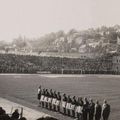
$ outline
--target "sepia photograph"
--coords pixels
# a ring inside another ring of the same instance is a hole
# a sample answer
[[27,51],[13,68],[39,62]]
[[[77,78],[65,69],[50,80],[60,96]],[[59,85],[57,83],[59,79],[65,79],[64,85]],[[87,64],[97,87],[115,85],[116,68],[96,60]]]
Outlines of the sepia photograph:
[[120,118],[120,44],[120,0],[0,0],[0,120],[119,120]]

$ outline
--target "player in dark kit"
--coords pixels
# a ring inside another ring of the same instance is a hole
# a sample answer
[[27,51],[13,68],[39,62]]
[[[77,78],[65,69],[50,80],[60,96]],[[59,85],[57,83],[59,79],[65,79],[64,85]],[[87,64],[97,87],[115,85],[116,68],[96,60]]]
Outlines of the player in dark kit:
[[78,97],[76,110],[75,112],[76,112],[78,120],[83,120],[83,101],[81,97]]
[[45,93],[45,89],[42,89],[40,103],[41,101],[41,106],[44,107],[44,103]]
[[40,100],[41,98],[41,92],[42,94],[41,84],[38,89],[37,97],[39,101],[39,107],[41,104]]
[[95,106],[95,120],[100,120],[101,118],[101,113],[102,109],[101,105],[100,105],[98,100],[97,99]]
[[84,98],[83,111],[83,120],[88,120],[88,116],[89,108],[89,103],[87,99],[88,98]]
[[60,108],[61,98],[60,92],[58,92],[57,95],[56,108],[57,111],[60,112]]
[[103,120],[108,120],[110,113],[110,106],[105,99],[104,102],[102,106],[102,114]]
[[71,110],[71,116],[74,117],[75,117],[75,109],[77,105],[77,101],[75,95],[72,99]]
[[52,109],[52,105],[53,93],[52,89],[50,89],[48,101],[48,108],[51,110]]
[[48,107],[48,103],[49,93],[47,88],[45,91],[45,92],[44,104],[46,105],[44,105],[47,109]]
[[62,105],[63,110],[63,114],[66,115],[66,109],[67,99],[66,94],[63,94]]
[[93,120],[94,117],[95,105],[92,99],[90,99],[89,106],[89,120]]
[[55,90],[53,94],[52,105],[52,110],[56,111],[56,107],[57,95]]
[[71,99],[70,95],[68,95],[66,107],[68,117],[69,115],[70,117],[70,112],[72,103],[72,99]]

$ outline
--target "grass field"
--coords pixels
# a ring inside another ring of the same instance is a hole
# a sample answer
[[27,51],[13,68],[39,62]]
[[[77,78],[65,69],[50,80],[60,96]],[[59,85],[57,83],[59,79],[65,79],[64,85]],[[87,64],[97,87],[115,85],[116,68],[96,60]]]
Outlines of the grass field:
[[17,74],[19,75],[0,75],[0,94],[2,98],[2,95],[7,96],[11,96],[14,98],[21,99],[37,105],[38,104],[37,97],[37,89],[39,85],[41,85],[46,88],[51,88],[57,91],[61,91],[61,93],[65,93],[64,92],[67,94],[85,97],[91,97],[95,100],[98,99],[102,105],[103,100],[106,98],[111,106],[111,111],[110,120],[119,120],[120,118],[120,76],[108,75],[66,75],[62,76],[58,75],[38,75],[40,74],[32,75],[21,75]]

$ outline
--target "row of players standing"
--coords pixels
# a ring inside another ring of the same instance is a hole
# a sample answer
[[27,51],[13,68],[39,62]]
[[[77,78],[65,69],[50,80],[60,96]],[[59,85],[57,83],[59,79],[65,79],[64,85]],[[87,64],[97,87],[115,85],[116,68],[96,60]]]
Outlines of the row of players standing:
[[50,90],[43,88],[42,90],[41,86],[39,86],[38,91],[38,95],[39,105],[44,108],[45,108],[62,113],[62,114],[70,116],[78,119],[79,120],[91,120],[95,119],[96,120],[100,120],[102,116],[103,120],[108,120],[108,118],[110,114],[110,106],[105,99],[104,102],[102,106],[100,105],[98,100],[97,99],[95,104],[92,99],[89,99],[89,100],[86,98],[82,99],[82,97],[80,97],[76,98],[75,96],[71,97],[70,95],[63,94],[63,96],[62,97],[60,92],[53,91],[51,88]]

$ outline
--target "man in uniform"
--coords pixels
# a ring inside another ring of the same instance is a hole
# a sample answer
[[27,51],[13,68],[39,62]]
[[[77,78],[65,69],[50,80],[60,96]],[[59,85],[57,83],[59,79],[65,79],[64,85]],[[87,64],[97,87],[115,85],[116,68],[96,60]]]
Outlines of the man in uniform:
[[70,114],[72,102],[70,95],[68,95],[66,107],[67,111],[67,115],[70,116]]
[[87,99],[88,98],[84,98],[84,99],[83,103],[84,101],[83,106],[83,120],[88,120],[88,116],[89,108],[88,110],[89,106],[89,103]]
[[98,100],[96,100],[95,109],[95,120],[100,120],[101,118],[101,113],[102,109],[101,105],[100,105]]
[[57,94],[56,107],[56,111],[60,112],[60,108],[61,98],[60,92],[57,93]]
[[39,101],[39,107],[41,104],[40,100],[41,98],[41,91],[42,93],[41,84],[38,89],[37,97]]
[[89,106],[89,120],[93,120],[94,115],[95,105],[92,99],[90,99]]
[[82,97],[78,97],[76,109],[75,111],[77,115],[78,120],[83,120],[83,102]]
[[56,107],[57,95],[55,90],[53,94],[52,104],[52,108],[55,112],[56,111]]
[[46,108],[48,108],[48,102],[49,94],[48,89],[45,90],[45,94],[44,103]]
[[105,99],[104,102],[102,106],[102,114],[103,120],[108,120],[110,113],[110,106]]
[[66,109],[67,99],[66,94],[63,94],[62,105],[63,110],[63,114],[66,115]]
[[52,89],[50,89],[48,101],[48,108],[51,110],[52,109],[52,105],[53,93]]
[[75,117],[75,109],[77,105],[77,101],[75,96],[73,96],[72,100],[71,109],[71,113],[72,117]]
[[41,101],[41,105],[43,108],[45,104],[44,103],[45,93],[45,89],[42,89],[40,103]]

